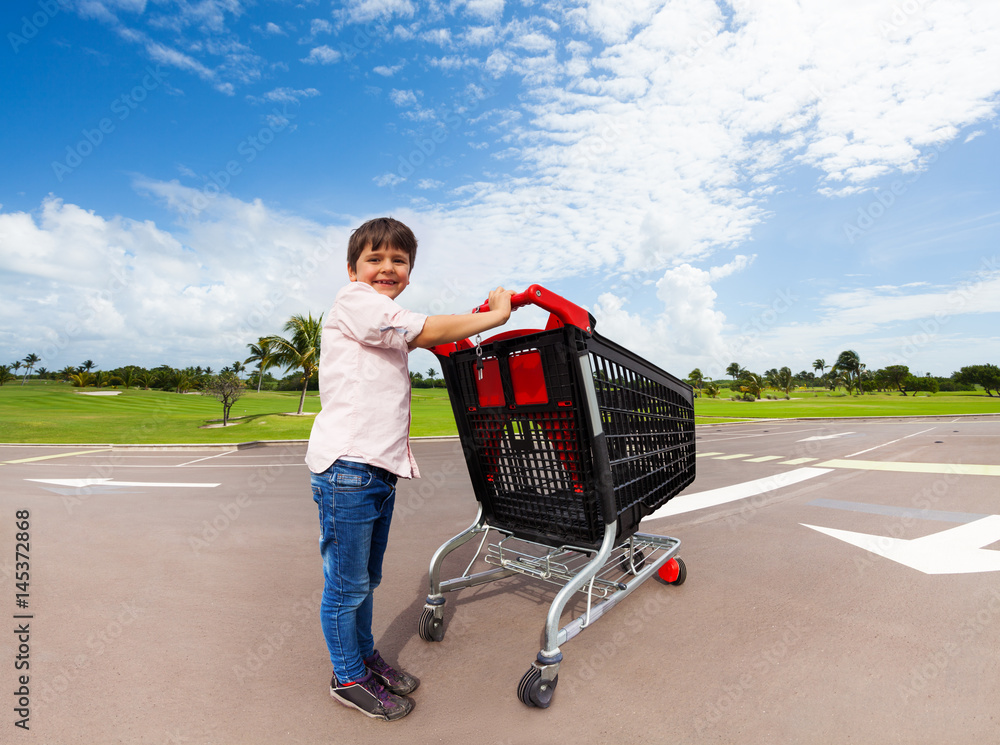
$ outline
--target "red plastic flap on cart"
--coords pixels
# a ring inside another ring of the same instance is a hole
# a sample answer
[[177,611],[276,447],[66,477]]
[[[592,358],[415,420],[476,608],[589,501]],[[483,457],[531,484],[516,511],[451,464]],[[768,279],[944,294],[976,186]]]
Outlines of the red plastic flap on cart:
[[514,355],[509,358],[509,366],[516,405],[547,404],[548,400],[540,352],[536,349],[520,354]]
[[480,377],[479,372],[474,369],[474,378],[476,382],[479,403],[480,407],[496,407],[505,405],[505,401],[499,367],[499,361],[492,357],[483,359],[482,377]]

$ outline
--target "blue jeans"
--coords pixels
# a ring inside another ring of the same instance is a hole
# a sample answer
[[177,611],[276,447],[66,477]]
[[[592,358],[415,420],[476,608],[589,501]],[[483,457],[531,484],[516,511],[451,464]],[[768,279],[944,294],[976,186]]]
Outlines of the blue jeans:
[[311,475],[312,494],[318,506],[321,531],[319,543],[322,557],[325,583],[321,607],[321,623],[336,678],[341,682],[356,681],[368,673],[362,660],[375,652],[372,632],[373,594],[381,581],[383,556],[386,548],[395,498],[396,475],[380,468],[350,461],[338,460],[325,472]]

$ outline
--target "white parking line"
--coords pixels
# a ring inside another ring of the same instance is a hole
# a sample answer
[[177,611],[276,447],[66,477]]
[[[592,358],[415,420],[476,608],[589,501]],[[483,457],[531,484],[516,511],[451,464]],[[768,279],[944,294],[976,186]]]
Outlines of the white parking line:
[[931,431],[936,428],[931,426],[931,428],[907,435],[898,439],[881,444],[846,456],[848,458],[863,454],[871,451],[909,438],[921,434]]
[[236,449],[210,456],[208,456],[194,460],[184,463],[179,464],[175,467],[181,467],[211,459],[221,457],[238,451]]
[[1000,465],[993,465],[950,463],[898,462],[864,461],[851,461],[840,459],[832,459],[816,465],[822,468],[836,468],[877,471],[941,474],[1000,476]]
[[830,472],[830,469],[807,467],[773,475],[765,478],[696,493],[684,493],[672,499],[645,519],[650,520],[682,514],[719,505],[762,494],[802,482]]

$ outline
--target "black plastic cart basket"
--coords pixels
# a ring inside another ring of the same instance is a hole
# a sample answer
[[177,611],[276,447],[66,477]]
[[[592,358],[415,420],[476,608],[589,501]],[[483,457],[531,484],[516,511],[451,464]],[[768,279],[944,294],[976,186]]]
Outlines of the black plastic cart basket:
[[[534,304],[551,313],[545,330],[507,331],[475,344],[470,340],[434,347],[446,382],[479,511],[474,524],[437,549],[430,563],[430,590],[419,624],[420,637],[430,642],[444,639],[444,593],[490,582],[519,573],[561,586],[548,611],[541,650],[518,686],[518,698],[527,705],[548,708],[556,685],[561,654],[559,647],[596,620],[651,576],[678,586],[687,577],[684,562],[676,555],[679,539],[636,532],[640,521],[689,485],[695,479],[695,448],[692,387],[594,332],[595,321],[586,311],[536,284],[513,297],[513,308]],[[461,577],[441,580],[444,557],[477,536],[482,536],[475,556]],[[587,595],[587,612],[560,628],[559,621],[568,602],[579,591]],[[491,568],[473,572],[478,560]]]

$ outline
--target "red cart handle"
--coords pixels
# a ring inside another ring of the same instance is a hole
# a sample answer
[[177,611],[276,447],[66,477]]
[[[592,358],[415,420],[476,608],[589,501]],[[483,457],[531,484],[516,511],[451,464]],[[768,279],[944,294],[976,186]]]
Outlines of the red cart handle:
[[[588,334],[592,334],[595,321],[587,311],[539,285],[533,284],[523,291],[512,296],[511,301],[512,311],[529,304],[533,304],[549,312],[550,316],[546,325],[546,330],[571,325],[578,327]],[[429,350],[439,356],[449,356],[454,351],[472,348],[473,344],[468,338],[455,342],[434,346]],[[484,343],[533,332],[525,330],[515,330],[503,332],[487,339]],[[489,312],[489,302],[487,300],[472,312]]]
[[[528,304],[534,304],[552,314],[546,327],[548,329],[564,325],[573,325],[583,330],[588,334],[592,333],[593,327],[592,319],[587,311],[539,285],[533,284],[523,291],[512,296],[511,303],[513,311]],[[487,300],[473,312],[489,312],[489,304]],[[554,322],[553,317],[559,320]]]

